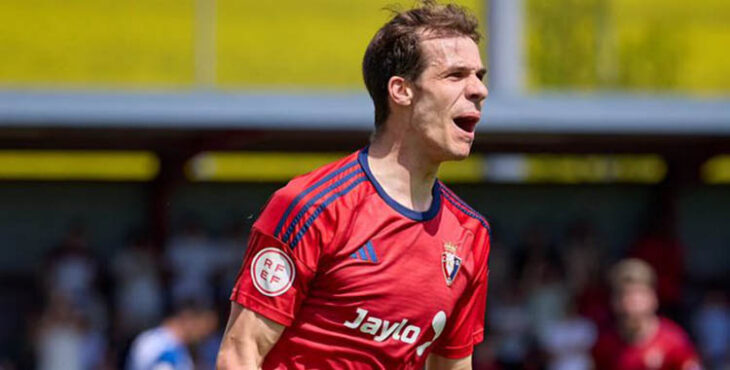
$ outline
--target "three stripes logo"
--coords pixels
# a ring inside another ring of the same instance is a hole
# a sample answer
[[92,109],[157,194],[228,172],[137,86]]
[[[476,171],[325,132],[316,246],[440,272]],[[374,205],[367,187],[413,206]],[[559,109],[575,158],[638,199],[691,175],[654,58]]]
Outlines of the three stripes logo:
[[356,252],[350,255],[350,258],[357,259],[367,262],[378,263],[378,259],[375,250],[371,241],[368,241]]

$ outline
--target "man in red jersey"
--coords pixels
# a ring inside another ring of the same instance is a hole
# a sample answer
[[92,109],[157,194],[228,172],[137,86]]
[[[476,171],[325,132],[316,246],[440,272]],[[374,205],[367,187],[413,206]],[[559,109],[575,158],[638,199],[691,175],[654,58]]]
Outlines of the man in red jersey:
[[490,239],[487,221],[435,178],[441,162],[468,157],[487,90],[482,80],[485,74],[478,46],[479,34],[476,18],[459,6],[425,1],[421,7],[398,13],[376,33],[365,53],[363,68],[365,83],[374,102],[376,130],[368,147],[293,180],[273,195],[253,227],[246,256],[231,297],[233,306],[218,358],[219,369],[263,368],[396,369],[402,368],[469,369],[474,345],[482,341],[487,284],[487,261]]
[[617,321],[616,327],[601,333],[593,352],[595,365],[598,370],[606,369],[637,370],[641,369],[692,370],[700,368],[697,355],[686,333],[675,323],[656,314],[658,303],[655,287],[655,273],[648,264],[638,259],[625,259],[612,268],[610,277],[613,293],[613,306]]

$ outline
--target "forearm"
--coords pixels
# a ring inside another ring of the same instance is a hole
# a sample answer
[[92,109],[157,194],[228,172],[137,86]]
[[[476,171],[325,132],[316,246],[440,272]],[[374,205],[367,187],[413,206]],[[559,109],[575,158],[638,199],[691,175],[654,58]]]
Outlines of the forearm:
[[236,335],[226,334],[223,339],[217,359],[216,368],[221,370],[234,369],[259,369],[263,360],[263,355],[254,341],[243,338]]
[[266,355],[280,337],[284,327],[234,303],[233,303],[230,318],[223,337],[216,364],[216,369],[259,369]]

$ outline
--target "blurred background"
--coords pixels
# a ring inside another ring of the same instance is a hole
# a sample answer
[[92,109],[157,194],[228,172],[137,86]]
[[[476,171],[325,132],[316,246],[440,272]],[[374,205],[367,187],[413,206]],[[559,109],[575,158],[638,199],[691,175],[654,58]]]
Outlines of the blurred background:
[[[137,334],[156,325],[179,301],[200,300],[220,312],[219,330],[192,349],[199,369],[211,369],[229,306],[228,295],[240,265],[249,228],[271,193],[291,178],[367,145],[372,123],[372,105],[361,81],[360,62],[369,39],[391,14],[382,8],[395,2],[409,8],[411,1],[353,0],[267,1],[199,0],[95,1],[3,0],[0,9],[0,369],[114,369],[123,367],[130,342]],[[561,342],[543,329],[548,323],[575,318],[597,329],[611,317],[604,269],[622,257],[634,256],[647,260],[657,271],[662,314],[679,322],[690,334],[709,369],[730,367],[730,268],[730,1],[718,0],[460,0],[481,18],[487,38],[482,45],[490,92],[471,158],[444,166],[439,177],[491,221],[493,233],[486,341],[474,354],[477,368],[546,368],[566,349],[586,352],[592,336],[579,337],[583,347]]]

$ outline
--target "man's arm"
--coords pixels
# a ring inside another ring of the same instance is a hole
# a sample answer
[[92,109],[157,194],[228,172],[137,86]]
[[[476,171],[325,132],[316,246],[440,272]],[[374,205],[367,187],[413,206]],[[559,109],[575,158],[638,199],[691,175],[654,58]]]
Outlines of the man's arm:
[[216,369],[259,369],[266,355],[280,337],[285,327],[258,314],[232,301],[229,319],[218,355]]
[[428,357],[426,363],[426,370],[472,370],[472,356],[470,355],[466,357],[458,359],[451,359],[431,353]]

